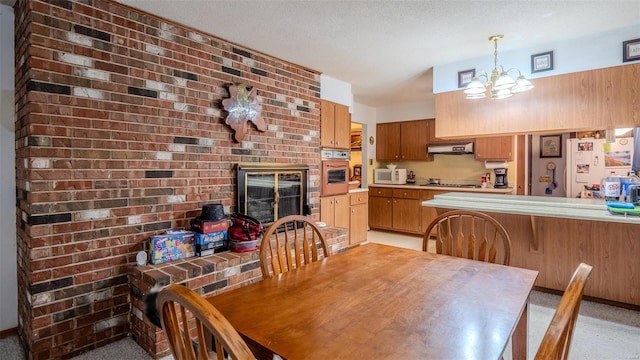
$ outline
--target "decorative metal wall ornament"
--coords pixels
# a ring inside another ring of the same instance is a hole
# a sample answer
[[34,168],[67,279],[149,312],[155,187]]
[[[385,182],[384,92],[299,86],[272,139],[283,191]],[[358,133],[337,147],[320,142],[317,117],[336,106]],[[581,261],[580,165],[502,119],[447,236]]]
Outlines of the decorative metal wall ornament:
[[248,121],[253,122],[257,129],[263,132],[267,130],[267,126],[266,121],[262,118],[261,113],[262,108],[258,101],[255,87],[252,87],[251,90],[247,90],[247,86],[243,85],[229,85],[230,98],[222,100],[223,107],[228,113],[225,122],[228,125],[234,130],[234,139],[239,142],[242,141],[247,131]]

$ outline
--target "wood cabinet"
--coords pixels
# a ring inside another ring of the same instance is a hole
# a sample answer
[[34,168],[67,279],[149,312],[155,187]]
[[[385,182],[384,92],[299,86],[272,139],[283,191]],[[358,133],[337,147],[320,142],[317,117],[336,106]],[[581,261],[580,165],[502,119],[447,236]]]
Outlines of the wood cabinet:
[[421,233],[420,212],[420,190],[416,189],[388,188],[382,188],[370,187],[369,192],[369,227],[374,228],[401,231],[399,232]]
[[380,161],[399,161],[422,160],[433,160],[433,157],[428,156],[426,148],[428,142],[429,132],[427,120],[417,120],[413,121],[408,121],[388,123],[380,123],[376,125],[377,144],[376,145],[376,159]]
[[[419,235],[423,235],[429,225],[438,215],[435,208],[422,206],[422,202],[428,200],[432,200],[435,195],[451,192],[451,190],[413,189],[409,189],[402,187],[381,187],[369,186],[369,228],[376,229],[388,230]],[[484,191],[476,191],[481,193]]]
[[416,189],[393,189],[392,224],[394,230],[413,233],[421,233],[420,212],[421,203],[420,198],[420,190]]
[[368,228],[368,195],[366,191],[333,196],[320,197],[320,219],[328,226],[334,226],[349,229],[349,245],[351,246],[366,241]]
[[368,196],[367,192],[358,192],[349,194],[350,198],[350,211],[349,244],[351,246],[367,240],[368,220]]
[[535,89],[503,100],[495,101],[491,99],[467,100],[461,90],[435,94],[435,105],[437,122],[436,135],[440,137],[467,137],[503,135],[521,133],[536,133],[566,131],[589,129],[603,129],[609,126],[618,127],[637,127],[640,123],[640,112],[638,106],[640,102],[640,82],[631,80],[640,78],[640,64],[636,63],[586,71],[532,79]]
[[501,160],[512,161],[514,158],[514,136],[499,136],[495,137],[491,137],[475,138],[475,160],[495,160],[499,161]]
[[475,140],[472,138],[465,138],[447,139],[443,139],[436,137],[436,119],[427,119],[428,135],[428,145],[439,144],[463,143],[473,142]]
[[332,226],[344,228],[349,228],[350,224],[349,222],[350,210],[350,199],[348,193],[343,195],[327,196],[320,198],[320,219],[328,225],[326,226]]
[[369,225],[371,228],[388,229],[392,229],[392,200],[393,188],[379,188],[369,187]]
[[350,149],[350,118],[349,109],[347,106],[339,104],[326,100],[321,100],[321,147],[340,149]]

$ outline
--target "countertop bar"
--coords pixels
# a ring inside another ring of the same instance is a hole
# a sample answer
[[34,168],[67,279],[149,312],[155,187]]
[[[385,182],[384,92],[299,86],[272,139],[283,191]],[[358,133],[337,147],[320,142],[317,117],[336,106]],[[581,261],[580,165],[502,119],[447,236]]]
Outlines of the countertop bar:
[[430,185],[408,184],[399,185],[391,184],[370,184],[369,187],[401,188],[408,189],[440,190],[445,191],[462,192],[466,192],[500,194],[512,194],[514,189],[512,188],[495,188],[489,187],[485,188],[457,187],[435,186]]
[[612,215],[607,210],[604,200],[534,196],[511,195],[468,193],[457,193],[437,194],[433,200],[422,201],[423,206],[454,209],[474,210],[510,214],[529,215],[583,220],[640,224],[640,216]]

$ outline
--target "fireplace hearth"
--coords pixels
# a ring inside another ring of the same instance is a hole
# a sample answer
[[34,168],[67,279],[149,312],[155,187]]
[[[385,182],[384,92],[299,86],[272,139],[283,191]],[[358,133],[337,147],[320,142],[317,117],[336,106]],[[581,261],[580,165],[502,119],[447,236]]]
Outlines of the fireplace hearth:
[[237,202],[238,212],[259,219],[266,227],[278,219],[290,215],[310,215],[310,209],[308,202],[307,184],[308,166],[303,164],[276,164],[246,163],[237,165]]

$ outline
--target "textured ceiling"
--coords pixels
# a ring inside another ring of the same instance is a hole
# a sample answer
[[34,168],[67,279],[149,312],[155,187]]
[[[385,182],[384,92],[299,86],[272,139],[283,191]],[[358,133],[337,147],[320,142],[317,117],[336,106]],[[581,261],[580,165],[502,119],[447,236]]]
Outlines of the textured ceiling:
[[445,64],[492,54],[492,45],[487,39],[490,34],[504,34],[505,38],[499,44],[500,52],[543,45],[637,24],[640,38],[640,0],[562,1],[494,1],[451,1],[280,1],[130,0],[118,0],[123,3],[239,44],[321,72],[329,76],[352,84],[352,91],[356,102],[375,107],[432,99],[432,69],[434,65]]

